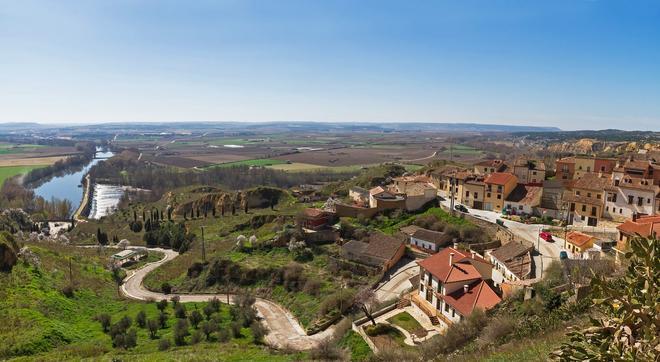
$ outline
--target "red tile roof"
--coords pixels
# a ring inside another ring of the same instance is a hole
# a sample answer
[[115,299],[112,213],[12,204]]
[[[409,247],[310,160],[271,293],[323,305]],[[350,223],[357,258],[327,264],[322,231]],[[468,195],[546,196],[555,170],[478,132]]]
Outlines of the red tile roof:
[[443,295],[436,293],[437,297],[441,298],[459,312],[461,315],[466,316],[470,315],[475,309],[487,310],[493,307],[502,301],[501,297],[496,293],[488,283],[483,281],[469,285],[466,293],[463,287],[447,295]]
[[595,238],[594,237],[577,231],[572,231],[567,234],[567,236],[566,240],[572,244],[576,246],[581,247],[591,240]]
[[488,184],[504,185],[509,182],[513,179],[515,180],[516,178],[513,174],[507,173],[494,172],[486,178],[484,182]]
[[[473,256],[467,252],[448,247],[442,250],[436,254],[428,258],[417,262],[420,266],[444,283],[450,282],[465,281],[473,280],[482,278],[482,276],[472,263],[475,262],[490,264],[483,259],[477,256]],[[450,253],[454,253],[453,257],[452,264],[449,263]]]
[[616,228],[625,234],[633,236],[634,235],[639,235],[643,237],[649,237],[655,232],[656,235],[660,235],[660,215],[651,216],[650,215],[646,216],[639,216],[634,222],[630,219],[625,222]]

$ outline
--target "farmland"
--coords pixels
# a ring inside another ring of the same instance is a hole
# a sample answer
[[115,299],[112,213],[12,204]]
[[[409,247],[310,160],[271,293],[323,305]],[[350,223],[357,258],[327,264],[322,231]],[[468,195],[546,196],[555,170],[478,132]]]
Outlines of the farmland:
[[32,170],[42,166],[28,165],[23,166],[0,166],[0,185],[2,185],[6,179],[10,178],[14,176],[27,173]]

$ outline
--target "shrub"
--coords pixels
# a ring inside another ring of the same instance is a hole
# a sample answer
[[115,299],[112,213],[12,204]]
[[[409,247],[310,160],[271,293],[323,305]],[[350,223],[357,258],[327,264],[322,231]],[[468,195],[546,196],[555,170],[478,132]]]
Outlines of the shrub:
[[68,285],[64,287],[63,287],[61,291],[61,292],[65,297],[69,298],[73,298],[74,296],[75,289],[72,285]]
[[310,351],[310,357],[312,360],[327,361],[346,361],[350,360],[348,352],[344,349],[340,348],[334,340],[330,339],[324,339],[319,342],[318,346]]
[[193,344],[197,344],[202,341],[203,337],[202,333],[198,330],[196,331],[194,331],[191,337],[190,343]]
[[159,311],[163,312],[167,307],[168,303],[166,299],[162,299],[157,303],[157,307]]
[[180,302],[180,297],[177,295],[173,296],[172,296],[170,300],[172,303],[172,305],[173,309],[177,308]]
[[167,322],[168,318],[167,313],[163,312],[160,312],[159,317],[159,323],[161,328],[163,329],[167,327]]
[[169,340],[167,339],[162,339],[159,341],[158,348],[160,351],[164,351],[169,349],[171,345]]
[[319,281],[315,279],[308,279],[305,283],[303,290],[306,293],[310,295],[317,296],[319,295],[321,285],[320,281]]
[[197,329],[200,322],[204,319],[202,315],[198,310],[194,310],[190,315],[189,317],[188,317],[191,324],[195,329]]
[[111,316],[106,313],[102,313],[104,314],[100,314],[94,318],[101,324],[103,331],[103,332],[107,333],[111,324]]
[[376,336],[388,333],[393,327],[387,324],[379,323],[375,325],[370,325],[364,328],[365,333],[369,336]]
[[161,291],[165,294],[170,294],[172,290],[172,289],[171,285],[167,282],[163,282],[161,285]]
[[509,317],[500,317],[490,320],[489,322],[481,332],[479,336],[478,344],[482,347],[500,342],[503,338],[510,334],[515,328],[515,322]]
[[199,326],[199,329],[203,332],[206,337],[207,340],[210,340],[211,336],[218,328],[216,323],[214,323],[207,321],[202,321]]
[[230,337],[229,331],[227,329],[223,328],[222,328],[217,331],[217,341],[223,343],[229,341]]

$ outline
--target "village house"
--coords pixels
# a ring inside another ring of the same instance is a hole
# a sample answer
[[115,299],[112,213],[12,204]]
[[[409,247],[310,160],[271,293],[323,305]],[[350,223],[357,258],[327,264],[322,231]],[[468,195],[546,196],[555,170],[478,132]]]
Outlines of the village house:
[[393,192],[386,190],[383,186],[378,186],[369,190],[369,207],[373,208],[377,208],[379,201],[387,202],[388,201],[393,201],[397,200],[397,196]]
[[497,159],[491,160],[485,160],[474,164],[473,168],[473,172],[478,175],[487,175],[496,172],[506,172],[508,169],[508,165],[503,160]]
[[629,251],[629,241],[635,237],[653,237],[657,238],[660,234],[660,215],[641,215],[633,214],[632,218],[627,220],[622,224],[617,226],[618,234],[618,240],[615,248],[617,262],[622,259],[625,252]]
[[613,220],[622,222],[630,218],[635,214],[642,214],[651,215],[660,212],[660,205],[656,202],[656,198],[660,191],[660,186],[653,184],[653,180],[632,177],[625,175],[620,179],[615,179],[613,185],[606,186],[606,201],[603,216]]
[[650,160],[637,160],[633,158],[630,158],[622,162],[619,162],[613,172],[613,178],[618,179],[622,179],[624,175],[633,178],[640,178],[649,180],[653,180],[653,184],[660,185],[660,165]]
[[504,203],[506,198],[517,185],[517,178],[515,175],[507,173],[497,173],[497,172],[488,176],[484,181],[485,185],[484,210],[500,212],[504,210]]
[[539,213],[535,211],[540,205],[543,188],[541,187],[518,184],[514,189],[507,197],[505,201],[505,210],[511,214],[517,215],[521,214],[528,215],[535,215]]
[[575,168],[575,159],[572,157],[566,157],[555,161],[555,175],[556,179],[563,180],[571,180],[574,178]]
[[539,208],[541,216],[548,216],[557,219],[565,219],[567,215],[563,212],[566,211],[563,207],[563,194],[565,189],[564,185],[564,181],[558,180],[544,180]]
[[315,230],[319,230],[327,227],[333,223],[336,219],[335,213],[321,209],[315,208],[305,208],[299,216],[299,221],[302,228],[306,229]]
[[405,193],[398,194],[405,197],[405,207],[407,211],[414,211],[419,209],[431,201],[437,199],[437,190],[434,186],[429,183],[424,182],[422,183],[416,183],[410,184],[405,187]]
[[492,284],[492,265],[484,259],[473,253],[460,250],[452,247],[448,247],[428,258],[417,262],[420,267],[420,279],[419,290],[413,293],[412,298],[413,303],[430,317],[433,323],[440,323],[445,327],[459,322],[470,315],[475,309],[488,310],[502,301],[498,290]]
[[567,192],[564,199],[569,205],[569,209],[568,224],[587,226],[597,226],[600,219],[601,219],[604,207],[604,189],[612,182],[609,178],[593,173],[585,173],[580,179],[574,180],[569,184],[570,192]]
[[467,178],[463,184],[461,196],[459,202],[471,208],[478,209],[483,209],[483,205],[484,201],[486,184],[484,182],[484,177],[482,176],[473,175]]
[[517,177],[518,181],[517,182],[521,184],[539,184],[543,182],[545,178],[546,173],[545,164],[540,160],[536,160],[524,158],[518,158],[515,162],[513,168],[513,174]]
[[584,253],[589,249],[593,247],[596,240],[596,237],[589,235],[583,233],[578,231],[569,231],[566,236],[564,248],[569,251],[573,254],[575,258],[582,258],[586,255]]
[[370,195],[369,191],[363,188],[356,186],[349,188],[349,197],[357,206],[365,207],[369,205]]
[[452,239],[442,232],[434,231],[422,228],[417,228],[409,238],[411,247],[424,252],[431,253],[438,252],[442,248],[450,244]]
[[398,262],[405,253],[405,244],[403,240],[380,233],[374,233],[369,236],[368,242],[356,240],[352,240],[342,245],[342,256],[347,259],[357,263],[363,264],[371,267],[376,268],[380,271],[384,272],[388,270]]
[[494,266],[493,271],[493,281],[497,284],[508,282],[513,282],[528,279],[532,277],[532,260],[531,253],[535,248],[531,245],[523,244],[515,242],[510,242],[497,249],[487,252],[486,256]]
[[143,258],[147,256],[147,250],[143,248],[136,248],[130,249],[123,250],[115,254],[110,257],[112,264],[118,267],[122,267],[128,264],[137,262]]

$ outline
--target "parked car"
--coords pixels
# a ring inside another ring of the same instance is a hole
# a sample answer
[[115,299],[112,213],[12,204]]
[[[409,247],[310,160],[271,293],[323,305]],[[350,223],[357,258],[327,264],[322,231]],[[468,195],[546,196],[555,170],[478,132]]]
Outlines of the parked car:
[[455,209],[458,211],[465,213],[468,213],[468,210],[464,205],[458,204],[456,206],[455,204]]
[[568,253],[565,251],[560,251],[559,256],[560,260],[563,260],[568,259]]
[[544,240],[548,242],[552,242],[554,241],[552,237],[551,233],[543,231],[539,233],[539,237]]

